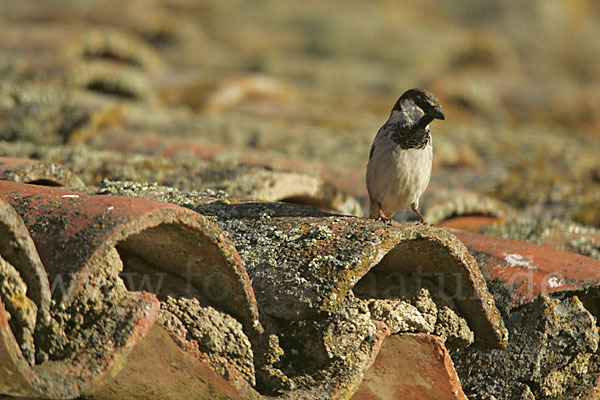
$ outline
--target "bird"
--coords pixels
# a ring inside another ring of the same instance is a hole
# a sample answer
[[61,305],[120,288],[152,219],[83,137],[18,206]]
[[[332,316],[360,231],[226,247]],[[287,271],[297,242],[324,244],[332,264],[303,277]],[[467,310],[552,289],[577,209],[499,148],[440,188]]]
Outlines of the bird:
[[433,150],[431,133],[429,125],[434,119],[445,120],[445,115],[436,96],[424,89],[414,88],[408,90],[399,97],[392,109],[389,118],[378,131],[371,147],[366,172],[366,182],[370,205],[370,218],[376,219],[390,223],[395,212],[403,210],[410,206],[419,219],[421,224],[427,224],[426,218],[418,211],[419,200],[429,183],[432,168]]

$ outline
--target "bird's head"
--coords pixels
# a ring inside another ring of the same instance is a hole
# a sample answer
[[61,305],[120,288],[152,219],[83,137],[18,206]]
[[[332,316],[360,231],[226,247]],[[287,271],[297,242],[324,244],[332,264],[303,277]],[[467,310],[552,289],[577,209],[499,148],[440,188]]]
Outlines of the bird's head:
[[391,117],[394,119],[394,113],[410,121],[423,127],[427,126],[433,119],[445,120],[445,116],[441,108],[439,100],[431,93],[422,89],[415,88],[406,91],[398,100],[394,106]]

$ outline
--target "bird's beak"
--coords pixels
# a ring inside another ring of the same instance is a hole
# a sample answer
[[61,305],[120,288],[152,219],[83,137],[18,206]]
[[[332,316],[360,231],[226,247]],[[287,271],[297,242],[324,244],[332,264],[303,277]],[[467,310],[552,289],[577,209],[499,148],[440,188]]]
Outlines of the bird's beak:
[[442,110],[441,107],[442,106],[439,106],[432,110],[431,117],[433,117],[435,119],[446,120],[445,115]]

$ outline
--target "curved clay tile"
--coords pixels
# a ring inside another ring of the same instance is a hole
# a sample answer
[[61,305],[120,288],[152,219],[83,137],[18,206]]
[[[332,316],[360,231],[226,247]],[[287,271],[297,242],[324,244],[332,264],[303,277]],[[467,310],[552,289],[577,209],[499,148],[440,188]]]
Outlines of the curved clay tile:
[[27,54],[33,57],[45,56],[49,62],[57,59],[70,60],[71,64],[79,59],[109,59],[127,65],[134,65],[139,68],[149,71],[154,71],[162,69],[165,63],[160,54],[144,41],[126,31],[106,26],[92,28],[88,25],[77,26],[70,24],[44,24],[40,25],[19,23],[6,25],[7,33],[6,39],[0,47],[18,48],[22,54]]
[[72,188],[76,188],[84,186],[83,182],[77,176],[67,169],[57,164],[34,160],[4,157],[0,157],[0,180],[4,180],[25,183],[47,186],[64,186]]
[[[33,335],[43,334],[56,325],[50,312],[50,291],[45,272],[26,228],[21,219],[8,203],[2,200],[0,204],[0,261],[2,265],[0,277],[0,368],[0,386],[2,393],[20,397],[51,398],[72,398],[77,396],[116,365],[116,360],[124,354],[147,332],[158,313],[158,303],[152,294],[131,293],[124,297],[119,305],[111,310],[105,319],[114,323],[107,323],[105,331],[97,333],[94,339],[98,347],[94,351],[80,352],[73,358],[52,363],[50,368],[46,364],[36,365],[34,357],[36,350]],[[127,327],[118,325],[127,322]]]
[[354,197],[341,190],[326,180],[315,175],[284,171],[275,171],[266,167],[232,163],[225,163],[196,159],[172,159],[142,155],[132,156],[117,152],[87,150],[83,155],[76,149],[58,146],[20,149],[5,142],[3,153],[17,153],[20,158],[29,156],[37,150],[46,161],[19,159],[0,157],[0,179],[10,180],[20,182],[45,184],[52,186],[82,187],[81,181],[59,164],[75,170],[86,182],[99,184],[102,178],[143,182],[160,182],[164,185],[185,190],[199,190],[203,189],[222,190],[235,197],[254,198],[269,201],[283,201],[307,205],[327,211],[348,215],[362,216],[361,206]]
[[[393,327],[394,322],[405,323],[421,311],[398,303],[411,297],[411,287],[426,288],[433,298],[446,298],[458,314],[463,316],[474,335],[477,346],[497,348],[506,345],[507,335],[503,321],[475,260],[456,237],[444,229],[407,224],[387,224],[369,219],[338,216],[298,205],[244,201],[226,198],[215,201],[197,199],[196,211],[216,219],[238,249],[250,276],[266,328],[278,336],[281,349],[271,353],[286,360],[263,369],[267,373],[260,378],[270,382],[280,380],[285,399],[316,398],[346,399],[358,388],[370,365],[386,364],[378,358],[379,347],[386,347],[386,336],[392,334],[405,335],[411,332],[433,332],[424,321],[413,321],[416,325],[403,328]],[[460,386],[447,356],[436,370],[454,377],[454,385]],[[406,378],[407,371],[392,373],[394,380]],[[302,372],[313,377],[309,384],[304,383]],[[269,359],[263,361],[257,353],[257,362],[269,365]],[[409,355],[394,351],[396,357],[403,358]],[[386,318],[397,312],[398,320]],[[420,396],[426,393],[412,385]],[[395,306],[404,307],[404,311],[394,311]],[[312,367],[293,367],[303,363]],[[383,312],[377,315],[379,306],[384,307]],[[440,303],[437,309],[441,311],[445,307]],[[271,343],[272,348],[279,348],[277,344]]]
[[387,224],[369,219],[336,216],[303,207],[278,203],[242,202],[233,205],[217,202],[198,205],[195,210],[205,215],[216,215],[220,226],[228,231],[247,268],[261,309],[270,316],[291,320],[312,318],[321,313],[334,311],[349,291],[362,279],[369,280],[371,272],[376,280],[386,275],[398,275],[439,281],[439,285],[445,293],[453,298],[475,333],[476,340],[481,346],[498,347],[505,341],[504,325],[476,262],[461,242],[446,230],[428,226]]
[[467,400],[448,351],[439,338],[433,335],[421,334],[414,335],[395,335],[386,339],[373,366],[367,371],[363,380],[351,400],[383,400],[392,399],[400,393],[404,394],[408,398],[462,400]]
[[[119,274],[122,268],[121,253],[126,257],[136,257],[166,273],[186,278],[182,282],[196,288],[212,303],[236,316],[251,333],[260,331],[257,307],[247,274],[235,249],[218,227],[197,213],[174,205],[147,200],[109,196],[91,196],[45,187],[0,181],[0,194],[17,212],[28,228],[48,276],[44,289],[52,294],[51,320],[48,326],[38,326],[42,338],[35,355],[47,354],[33,367],[24,359],[8,325],[9,314],[0,306],[1,347],[0,365],[4,371],[0,376],[2,392],[13,395],[58,398],[73,397],[94,391],[121,367],[123,358],[151,329],[159,313],[159,303],[152,293],[127,291]],[[16,272],[24,265],[13,256]],[[17,375],[10,385],[3,383],[9,375]],[[30,274],[23,274],[23,281],[31,282]],[[53,361],[50,368],[45,361],[49,357]]]
[[14,266],[18,266],[21,277],[28,288],[27,295],[36,303],[38,315],[38,320],[47,321],[51,299],[50,292],[45,270],[40,260],[38,253],[26,227],[20,217],[10,205],[5,201],[0,198],[0,234],[2,238],[0,241],[0,255],[8,262]]
[[[240,165],[233,168],[236,175],[232,178],[208,183],[208,188],[218,188],[223,190],[233,197],[259,199],[271,202],[280,201],[311,206],[323,210],[347,215],[362,216],[362,211],[360,205],[354,197],[343,192],[325,180],[316,176],[292,172],[276,171],[265,168]],[[211,174],[207,167],[207,175]]]
[[211,112],[223,112],[235,107],[244,100],[250,98],[254,98],[270,100],[289,100],[297,95],[294,91],[280,81],[266,75],[254,74],[227,79],[219,84],[212,92],[208,94],[204,104],[204,109]]
[[456,231],[454,233],[478,259],[480,267],[487,280],[502,284],[505,306],[512,308],[532,301],[541,295],[547,295],[563,292],[575,292],[586,304],[595,315],[599,317],[597,302],[600,280],[600,261],[593,258],[521,241],[466,232]]
[[94,140],[101,148],[126,153],[136,152],[142,154],[151,154],[171,158],[183,155],[192,155],[200,159],[209,160],[217,160],[221,159],[232,160],[237,163],[255,166],[263,166],[267,165],[278,170],[317,175],[328,181],[335,187],[353,196],[366,196],[366,189],[364,185],[364,169],[343,168],[321,163],[281,156],[277,156],[257,150],[214,144],[207,144],[185,138],[172,137],[152,132],[117,129],[105,129],[99,131]]
[[248,276],[235,249],[218,227],[200,215],[175,205],[147,200],[108,196],[92,196],[48,188],[4,182],[0,182],[0,193],[18,212],[29,229],[51,282],[61,275],[65,285],[64,293],[55,293],[56,301],[67,308],[82,289],[80,280],[102,267],[105,256],[117,245],[174,275],[184,275],[187,267],[190,272],[191,283],[201,287],[209,280],[220,306],[249,326],[257,326],[258,314]]
[[509,205],[491,197],[460,189],[448,189],[437,187],[433,190],[430,190],[425,194],[420,202],[424,215],[429,223],[437,225],[450,227],[455,226],[460,229],[461,227],[460,223],[467,224],[475,225],[475,220],[469,221],[469,217],[477,217],[481,218],[477,221],[481,224],[487,224],[498,223],[509,220],[515,217],[516,213]]

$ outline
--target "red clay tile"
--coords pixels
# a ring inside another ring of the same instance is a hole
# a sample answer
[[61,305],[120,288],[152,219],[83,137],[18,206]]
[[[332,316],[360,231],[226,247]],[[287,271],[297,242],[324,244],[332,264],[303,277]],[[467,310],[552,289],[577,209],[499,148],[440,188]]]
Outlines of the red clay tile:
[[[48,276],[41,272],[31,240],[14,241],[21,252],[33,260],[23,264],[23,256],[6,250],[4,241],[0,250],[9,256],[32,289],[31,293],[45,296],[40,300],[34,296],[34,300],[47,307],[50,292],[48,283],[61,279],[65,287],[52,295],[59,309],[67,309],[85,287],[87,280],[95,276],[93,271],[103,267],[106,256],[117,244],[153,264],[174,274],[184,274],[186,265],[192,272],[191,281],[197,288],[210,283],[210,293],[219,290],[217,299],[208,298],[238,317],[250,332],[261,332],[257,307],[247,274],[235,249],[218,227],[198,213],[170,204],[141,199],[106,196],[93,196],[45,187],[2,181],[0,187],[2,214],[1,228],[16,226],[11,237],[32,236]],[[150,331],[159,312],[159,303],[153,294],[142,292],[127,292],[120,303],[108,311],[107,318],[130,326],[117,345],[112,338],[113,331],[103,331],[104,338],[98,338],[101,347],[88,355],[86,349],[67,359],[31,366],[23,357],[8,324],[9,317],[0,301],[0,386],[2,393],[21,396],[69,398],[95,391],[120,369],[132,348]],[[228,373],[228,380],[243,393],[254,393],[232,366]],[[203,378],[226,386],[225,392],[235,393],[223,378],[217,377],[207,364],[201,368]],[[186,372],[190,384],[198,378],[191,369]],[[163,363],[166,372],[170,368]],[[102,357],[97,354],[101,348]]]
[[[376,273],[399,272],[434,280],[445,293],[453,299],[475,333],[476,345],[483,347],[503,347],[506,343],[506,332],[503,321],[475,260],[463,245],[452,235],[443,229],[433,227],[403,224],[396,231],[402,241],[393,240],[394,245],[386,254],[381,251],[386,247],[383,243],[375,248],[383,256],[373,269]],[[382,238],[389,236],[388,240],[395,236],[388,229],[381,233]]]
[[555,228],[550,231],[550,232],[543,240],[544,245],[556,248],[562,250],[569,247],[571,242],[576,241],[590,241],[600,248],[600,232],[588,232],[582,231],[576,232]]
[[[31,234],[51,282],[59,276],[65,278],[66,291],[56,301],[69,303],[81,288],[80,280],[90,273],[91,264],[119,242],[124,246],[134,245],[132,250],[151,263],[176,275],[184,275],[188,267],[191,271],[192,283],[200,287],[209,280],[212,291],[219,289],[220,306],[238,318],[250,328],[258,326],[258,311],[249,278],[236,250],[218,227],[199,214],[171,204],[136,198],[109,196],[93,196],[55,189],[9,182],[0,182],[0,195],[13,206],[23,219]],[[175,225],[177,238],[161,245],[160,229],[168,230]],[[166,244],[178,247],[165,248]]]
[[252,74],[227,79],[220,83],[207,97],[203,109],[214,112],[222,112],[234,107],[247,98],[253,98],[277,100],[285,100],[293,97],[297,94],[282,82],[275,79],[267,75]]
[[[127,333],[121,334],[119,346],[112,342],[113,335],[109,328],[96,338],[100,347],[94,352],[83,351],[73,359],[54,361],[50,364],[31,365],[25,358],[16,340],[9,322],[12,316],[7,313],[6,304],[0,298],[0,391],[4,394],[40,398],[73,398],[102,381],[104,375],[119,368],[119,360],[123,358],[135,343],[148,332],[158,314],[159,308],[158,301],[153,295],[146,293],[128,293],[119,305],[110,312],[110,318],[128,324]],[[33,301],[37,307],[37,324],[46,325],[50,318],[50,291],[46,274],[26,227],[16,211],[0,195],[0,255],[15,267],[20,277],[27,286],[27,297]],[[8,185],[27,186],[43,190],[41,187],[11,183]],[[14,304],[18,309],[23,305]]]
[[41,161],[15,158],[0,157],[0,180],[3,180],[41,185],[46,186],[63,186],[75,188],[84,186],[83,182],[77,176],[67,169],[59,165],[54,164]]
[[[156,324],[144,339],[140,341],[127,357],[121,370],[114,376],[108,379],[105,385],[91,393],[94,399],[153,398],[159,394],[160,398],[166,400],[175,400],[191,398],[204,399],[222,398],[251,400],[263,398],[255,391],[241,377],[231,376],[226,380],[215,372],[207,361],[197,354],[190,354],[176,344],[160,324]],[[236,379],[239,384],[234,390]]]
[[450,400],[467,400],[448,351],[441,340],[436,336],[424,334],[415,335],[392,335],[385,340],[377,357],[372,367],[366,372],[365,377],[351,400],[383,400],[392,399],[415,400],[429,399]]
[[[332,312],[343,301],[349,290],[361,280],[372,281],[375,286],[381,286],[390,279],[401,278],[404,282],[421,279],[434,280],[443,294],[451,297],[475,334],[476,343],[483,347],[502,347],[506,339],[503,321],[475,260],[460,241],[446,230],[434,227],[409,224],[386,224],[372,219],[336,216],[298,206],[275,203],[266,203],[228,199],[226,204],[219,203],[215,208],[207,198],[206,203],[196,205],[195,210],[206,215],[213,215],[223,219],[220,226],[227,230],[230,238],[235,245],[245,249],[243,255],[262,313],[287,320],[310,319],[323,312]],[[248,243],[259,244],[248,248]]]
[[469,231],[475,231],[480,228],[491,225],[498,222],[503,219],[492,216],[480,215],[464,215],[460,216],[454,217],[445,220],[435,225],[440,227],[464,230]]
[[131,326],[124,343],[117,346],[108,337],[113,332],[106,332],[107,338],[101,338],[105,345],[101,350],[101,356],[83,351],[76,358],[64,361],[55,361],[51,363],[31,366],[24,359],[10,329],[8,322],[8,315],[5,311],[4,305],[0,299],[0,389],[2,393],[20,397],[37,398],[73,398],[101,384],[108,375],[115,372],[121,367],[121,363],[131,349],[151,328],[158,314],[159,308],[158,302],[152,294],[142,293],[129,293],[120,305],[115,308],[112,318],[125,322]]
[[338,188],[354,196],[366,196],[366,187],[364,183],[364,171],[359,169],[341,168],[321,163],[283,157],[275,157],[266,153],[245,148],[238,148],[221,145],[199,143],[181,138],[174,138],[150,132],[140,132],[108,130],[101,130],[95,139],[103,148],[123,152],[134,152],[158,155],[169,157],[179,154],[191,154],[200,158],[211,160],[227,155],[227,159],[232,159],[239,162],[252,165],[266,165],[278,169],[309,174],[315,174],[325,179]]
[[583,291],[600,286],[600,261],[592,258],[520,241],[465,232],[455,231],[454,234],[463,242],[478,261],[481,271],[488,280],[497,279],[508,289],[511,299],[512,305],[519,305],[531,301],[542,294],[548,294],[569,291]]
[[18,266],[19,272],[28,289],[27,294],[35,303],[38,308],[38,320],[48,318],[51,296],[45,269],[40,259],[34,244],[25,225],[17,213],[8,202],[4,201],[0,195],[0,255],[6,260],[14,266]]

